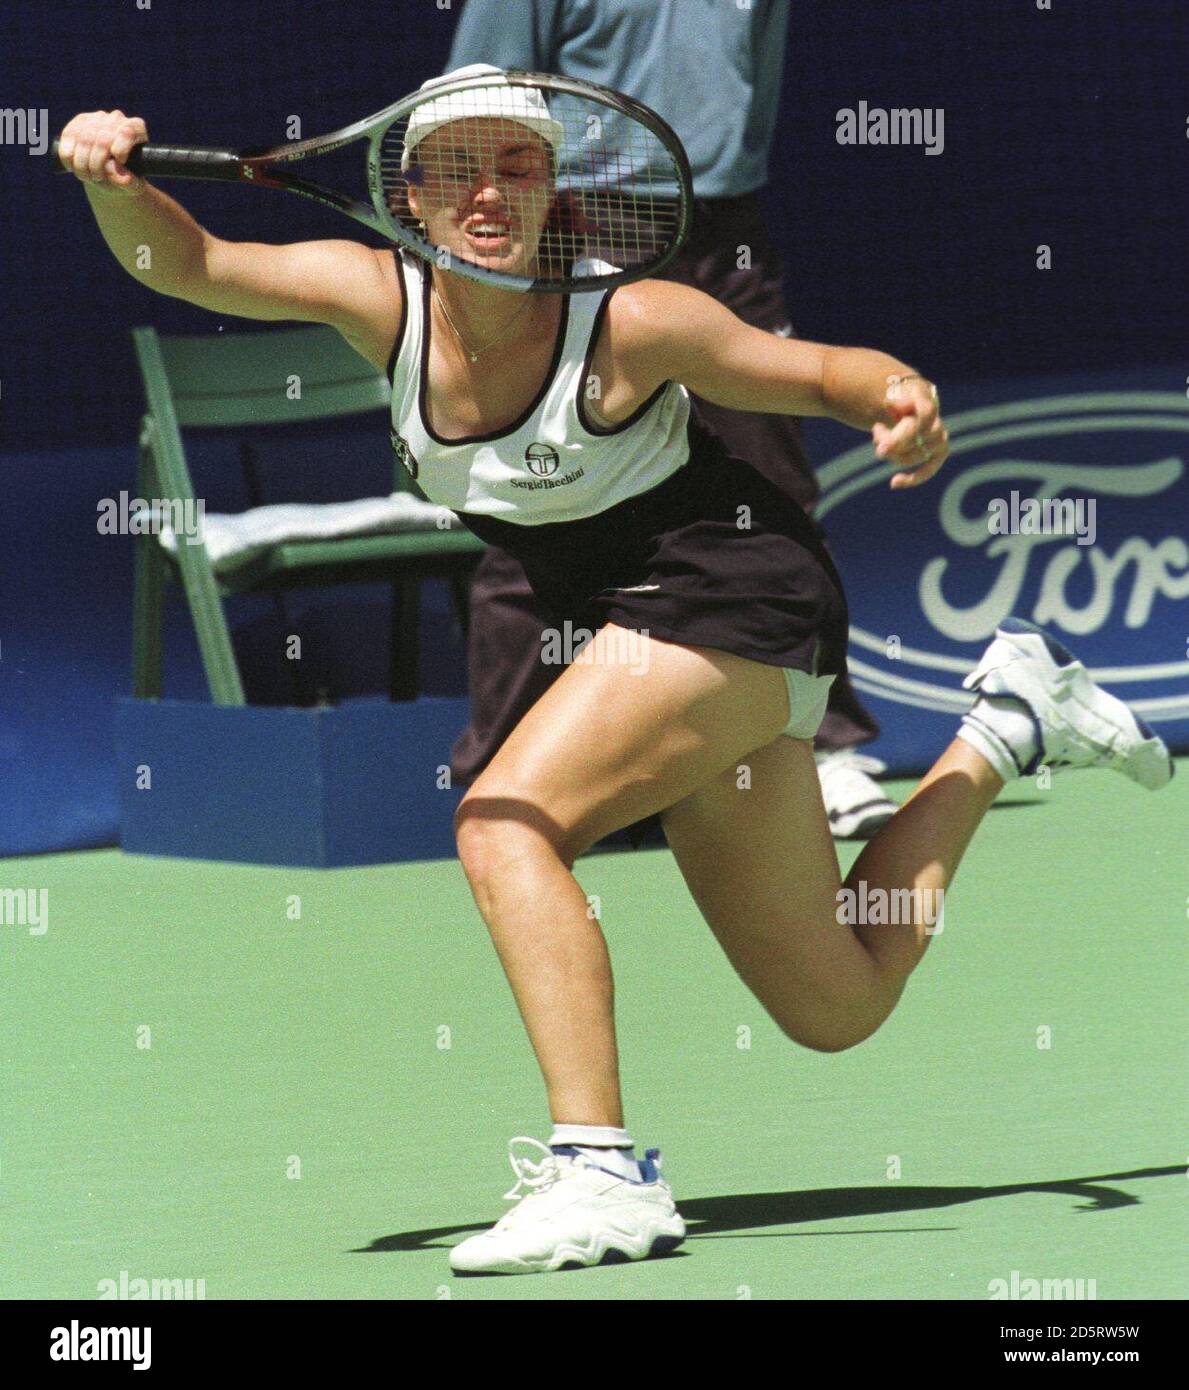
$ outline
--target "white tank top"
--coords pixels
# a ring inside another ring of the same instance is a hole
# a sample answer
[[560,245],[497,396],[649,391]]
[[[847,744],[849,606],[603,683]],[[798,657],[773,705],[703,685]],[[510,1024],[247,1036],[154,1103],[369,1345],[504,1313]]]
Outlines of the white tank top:
[[601,428],[585,412],[583,394],[597,337],[612,291],[564,296],[554,356],[537,397],[507,430],[447,441],[429,429],[424,406],[427,382],[430,268],[400,251],[396,263],[403,279],[405,311],[400,338],[388,367],[392,385],[392,443],[398,457],[430,501],[460,513],[470,513],[528,525],[571,521],[592,516],[656,486],[687,462],[690,403],[684,386],[666,382],[627,419],[615,427]]

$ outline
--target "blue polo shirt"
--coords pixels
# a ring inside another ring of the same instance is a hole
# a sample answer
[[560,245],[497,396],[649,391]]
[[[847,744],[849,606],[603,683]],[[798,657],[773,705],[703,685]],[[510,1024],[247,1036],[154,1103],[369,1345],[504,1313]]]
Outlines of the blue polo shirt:
[[650,106],[673,127],[689,154],[696,195],[703,197],[740,196],[767,183],[769,150],[777,116],[789,18],[789,0],[578,0],[467,0],[455,33],[448,69],[478,62],[587,79],[623,91]]

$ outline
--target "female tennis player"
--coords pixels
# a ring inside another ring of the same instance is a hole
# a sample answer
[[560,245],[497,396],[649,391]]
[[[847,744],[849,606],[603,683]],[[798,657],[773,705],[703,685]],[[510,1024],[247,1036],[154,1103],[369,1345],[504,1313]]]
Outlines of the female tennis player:
[[[516,1203],[491,1230],[460,1242],[449,1257],[457,1273],[525,1273],[639,1258],[672,1250],[686,1233],[654,1149],[638,1161],[622,1113],[607,945],[571,866],[598,839],[656,812],[697,905],[735,969],[782,1030],[803,1047],[831,1053],[859,1044],[887,1019],[929,943],[934,893],[948,887],[977,826],[1005,782],[1044,764],[1112,767],[1150,788],[1172,776],[1167,750],[1058,643],[1026,622],[1006,620],[965,685],[977,695],[950,744],[842,882],[811,749],[831,681],[846,669],[847,609],[839,577],[803,511],[745,462],[731,458],[690,420],[688,391],[736,409],[832,417],[870,434],[895,490],[921,486],[944,464],[948,444],[934,386],[908,365],[880,352],[781,339],[749,327],[700,291],[649,279],[596,295],[511,294],[404,255],[338,239],[281,246],[226,242],[207,233],[174,201],[130,173],[122,162],[147,135],[143,121],[112,111],[78,116],[62,131],[61,160],[83,181],[106,242],[123,265],[154,288],[224,314],[330,323],[393,384],[393,442],[427,496],[521,559],[536,591],[558,619],[596,634],[520,723],[460,805],[456,823],[459,858],[503,964],[542,1071],[554,1125],[549,1145],[513,1140]],[[432,243],[487,266],[531,275],[549,213],[553,125],[539,95],[539,108],[409,125],[410,204]],[[862,901],[901,903],[905,912],[856,921],[840,908],[848,891]],[[137,247],[152,247],[152,272],[137,268]],[[491,156],[468,156],[480,134]]]

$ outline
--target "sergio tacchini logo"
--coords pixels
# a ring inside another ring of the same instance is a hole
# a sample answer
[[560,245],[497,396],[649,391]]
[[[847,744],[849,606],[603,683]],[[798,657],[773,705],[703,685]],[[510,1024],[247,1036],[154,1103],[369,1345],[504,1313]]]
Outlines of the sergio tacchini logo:
[[534,442],[525,450],[525,462],[532,473],[538,477],[547,477],[556,472],[559,466],[559,453],[549,445]]
[[518,490],[535,491],[549,491],[570,485],[585,475],[585,469],[579,466],[559,475],[560,455],[557,449],[545,443],[534,442],[525,450],[524,461],[533,478],[513,478],[510,485]]

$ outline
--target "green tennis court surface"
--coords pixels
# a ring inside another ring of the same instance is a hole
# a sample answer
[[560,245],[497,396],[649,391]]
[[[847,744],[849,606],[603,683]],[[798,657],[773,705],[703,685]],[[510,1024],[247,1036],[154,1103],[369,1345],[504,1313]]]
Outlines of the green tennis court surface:
[[1185,953],[1189,766],[1169,789],[1152,795],[1101,772],[1058,777],[1051,793],[1010,790],[988,818],[947,899],[944,927],[895,1015],[871,1041],[844,1055],[813,1055],[782,1039],[725,964],[665,851],[593,855],[578,862],[579,881],[598,898],[616,969],[628,1122],[640,1145],[660,1144],[692,1239],[666,1261],[515,1279],[450,1279],[445,1247],[500,1215],[512,1177],[503,1150],[514,1133],[549,1137],[540,1082],[514,1006],[458,865],[447,863],[319,872],[124,857],[112,850],[0,862],[0,887],[48,890],[48,930],[3,926],[5,1080],[0,1155],[4,1297],[95,1297],[102,1279],[204,1279],[206,1298],[723,1299],[739,1298],[987,1298],[994,1279],[1094,1280],[1097,1298],[1185,1297]]

